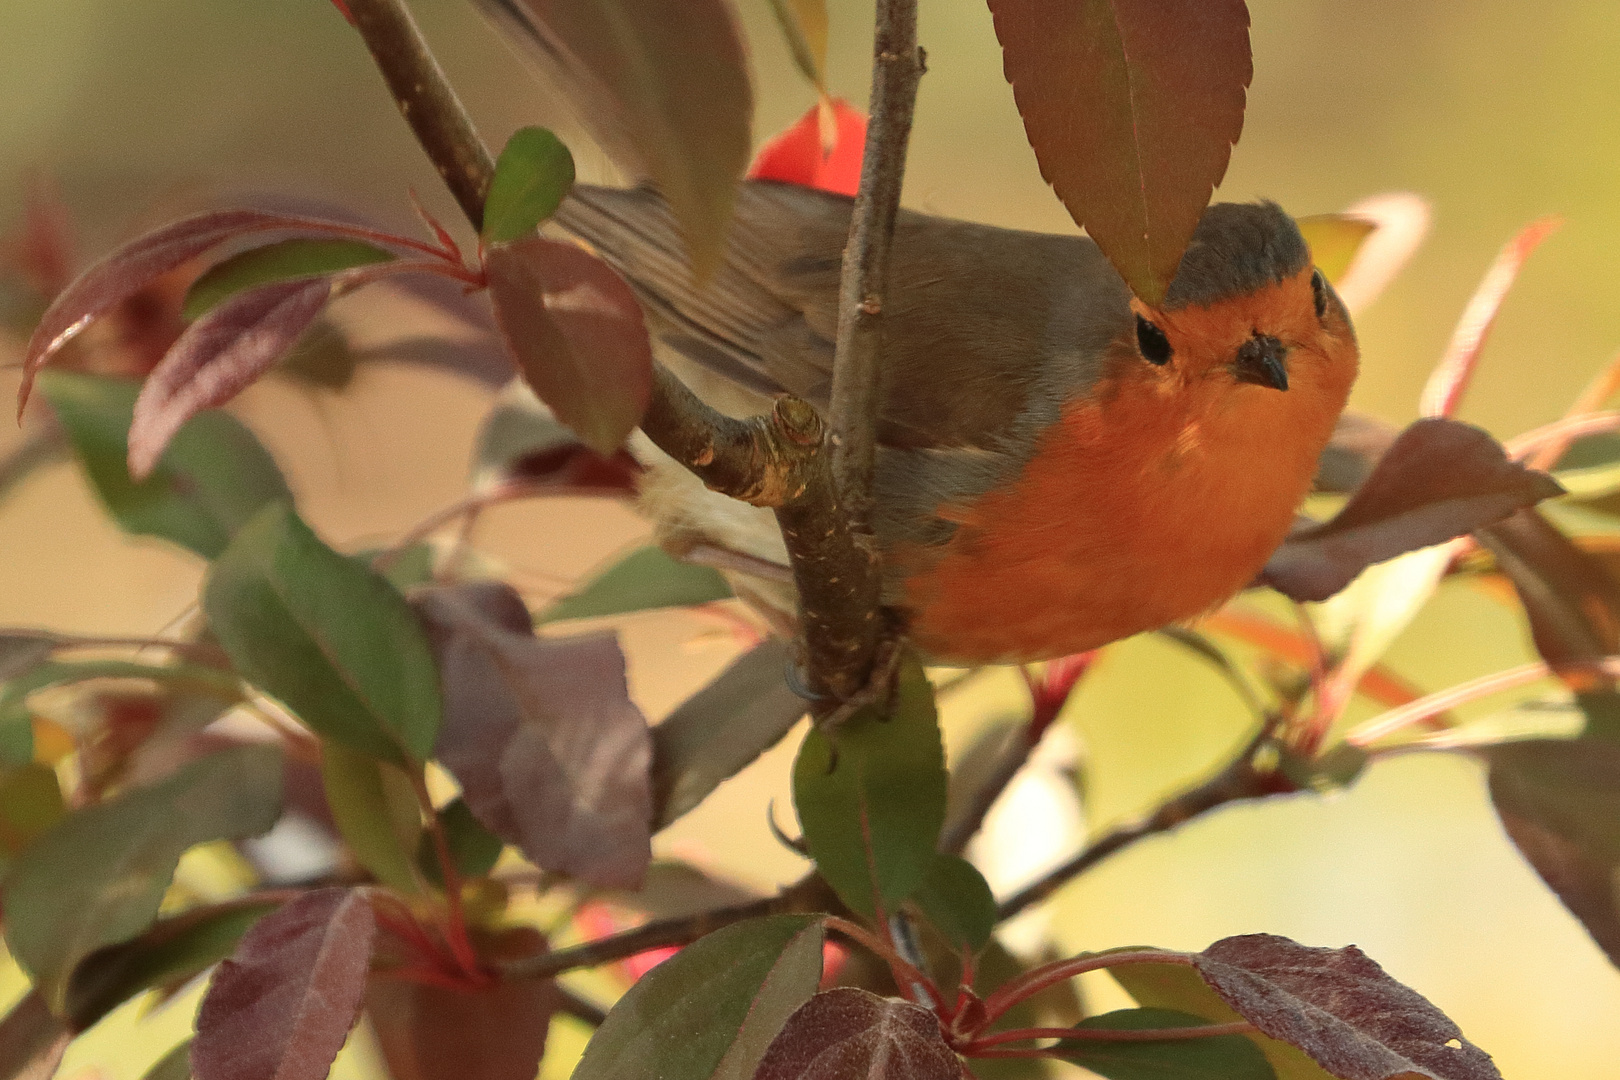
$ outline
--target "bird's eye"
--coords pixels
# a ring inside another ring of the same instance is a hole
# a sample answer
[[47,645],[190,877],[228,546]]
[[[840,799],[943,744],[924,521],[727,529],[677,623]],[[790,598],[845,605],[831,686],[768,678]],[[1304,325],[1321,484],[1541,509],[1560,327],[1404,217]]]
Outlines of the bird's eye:
[[1319,319],[1325,316],[1327,305],[1327,288],[1323,273],[1319,269],[1314,271],[1311,280],[1315,310]]
[[1139,348],[1143,358],[1156,365],[1163,365],[1171,359],[1172,347],[1162,330],[1153,323],[1138,315],[1136,319],[1136,331]]

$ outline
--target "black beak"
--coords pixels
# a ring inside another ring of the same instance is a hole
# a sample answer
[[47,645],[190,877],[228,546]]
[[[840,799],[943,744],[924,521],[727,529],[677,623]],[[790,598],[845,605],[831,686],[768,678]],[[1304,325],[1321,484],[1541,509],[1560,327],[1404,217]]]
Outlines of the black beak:
[[1279,340],[1268,335],[1256,334],[1239,349],[1231,368],[1237,380],[1280,390],[1288,389],[1288,378],[1284,360],[1288,350]]

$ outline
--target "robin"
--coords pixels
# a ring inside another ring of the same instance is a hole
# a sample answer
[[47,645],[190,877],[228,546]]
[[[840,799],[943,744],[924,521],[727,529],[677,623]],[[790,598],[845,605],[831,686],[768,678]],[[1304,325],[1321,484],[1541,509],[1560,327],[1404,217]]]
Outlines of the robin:
[[[1358,370],[1358,348],[1348,312],[1318,269],[1294,221],[1274,203],[1212,205],[1206,210],[1161,306],[1143,304],[1090,239],[1012,230],[910,212],[898,217],[883,315],[883,363],[873,526],[884,558],[885,600],[903,615],[911,638],[936,661],[963,664],[1026,662],[1070,654],[1204,614],[1250,583],[1288,531]],[[788,184],[752,181],[742,185],[723,266],[708,282],[693,282],[676,222],[655,191],[578,186],[557,217],[559,224],[592,246],[637,292],[658,351],[718,407],[739,415],[763,410],[775,394],[791,393],[825,407],[830,387],[840,268],[853,203],[847,197]],[[671,463],[650,473],[643,504],[667,527],[761,559],[786,562],[771,514],[721,497]]]

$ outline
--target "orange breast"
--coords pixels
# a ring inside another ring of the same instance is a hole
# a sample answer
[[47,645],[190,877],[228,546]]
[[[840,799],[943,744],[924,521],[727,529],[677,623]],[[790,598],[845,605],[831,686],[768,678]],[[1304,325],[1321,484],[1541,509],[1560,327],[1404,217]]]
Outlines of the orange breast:
[[914,640],[934,657],[966,663],[1020,662],[1073,653],[1205,613],[1251,582],[1287,531],[1315,472],[1316,462],[1346,397],[1355,369],[1353,350],[1343,364],[1316,361],[1290,374],[1295,385],[1283,392],[1211,374],[1188,381],[1121,379],[1088,399],[1070,403],[1016,481],[951,514],[963,523],[948,546],[927,556],[910,553],[905,589]]

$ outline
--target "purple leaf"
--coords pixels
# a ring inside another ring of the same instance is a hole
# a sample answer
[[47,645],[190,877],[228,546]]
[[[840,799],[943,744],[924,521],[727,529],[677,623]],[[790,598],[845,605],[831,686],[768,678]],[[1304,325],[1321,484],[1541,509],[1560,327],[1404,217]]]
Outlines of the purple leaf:
[[148,376],[137,399],[129,434],[129,472],[137,482],[148,477],[173,435],[196,413],[225,403],[269,369],[303,334],[327,302],[331,289],[331,278],[321,277],[265,285],[230,297],[189,326]]
[[330,888],[307,893],[259,921],[243,938],[233,955],[218,968],[198,1011],[191,1066],[197,1080],[323,1080],[357,1019],[364,995],[376,927],[372,907],[359,891]]
[[1613,887],[1620,870],[1620,746],[1598,739],[1524,741],[1487,749],[1490,796],[1505,830],[1530,864],[1590,933],[1612,962],[1620,967],[1620,898]]
[[1292,534],[1270,558],[1260,581],[1297,600],[1321,601],[1342,589],[1367,566],[1480,529],[1541,500],[1559,495],[1563,490],[1551,477],[1508,460],[1498,442],[1476,427],[1445,419],[1423,419],[1404,430],[1339,514],[1330,521]]
[[36,326],[23,361],[24,376],[19,391],[19,411],[26,403],[36,374],[58,350],[94,320],[157,278],[229,239],[266,231],[289,231],[319,236],[344,235],[350,227],[313,218],[241,209],[208,212],[178,221],[132,240],[93,265],[57,296]]
[[1083,3],[1051,3],[1044,0],[990,0],[995,30],[1004,52],[1004,68],[1043,177],[1144,303],[1159,305],[1214,189],[1226,171],[1232,146],[1242,130],[1246,92],[1253,73],[1244,0],[1093,0]]
[[1301,1049],[1329,1073],[1343,1080],[1390,1080],[1415,1074],[1444,1080],[1502,1080],[1489,1055],[1463,1038],[1457,1025],[1421,995],[1389,977],[1381,967],[1352,945],[1343,949],[1311,948],[1276,935],[1254,934],[1222,939],[1192,958],[1197,971],[1225,1002],[1264,1034]]
[[468,806],[490,831],[518,847],[540,868],[566,872],[594,885],[637,888],[650,860],[651,798],[651,738],[645,718],[628,697],[624,658],[610,633],[542,640],[532,634],[530,615],[518,595],[502,583],[484,582],[423,590],[412,597],[440,666],[445,711],[435,755],[461,783]]
[[640,305],[627,284],[604,263],[574,245],[534,237],[513,244],[495,245],[485,254],[485,266],[497,322],[523,376],[538,397],[592,449],[603,455],[612,455],[641,418],[650,398],[652,355]]
[[885,998],[857,988],[845,987],[816,994],[790,1017],[769,1047],[754,1074],[754,1080],[962,1080],[962,1064],[942,1038],[938,1019],[928,1010],[907,1002]]

